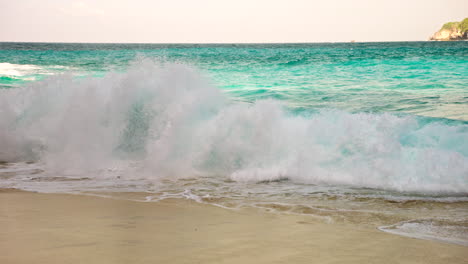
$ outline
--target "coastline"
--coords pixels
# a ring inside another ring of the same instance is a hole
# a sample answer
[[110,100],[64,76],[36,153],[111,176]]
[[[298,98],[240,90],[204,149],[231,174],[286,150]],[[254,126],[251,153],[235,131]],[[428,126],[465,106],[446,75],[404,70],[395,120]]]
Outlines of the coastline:
[[464,263],[468,258],[468,252],[464,246],[398,236],[365,227],[341,223],[325,223],[308,216],[264,213],[254,209],[246,209],[235,211],[198,203],[188,200],[175,199],[156,202],[139,202],[82,195],[34,193],[0,188],[0,263],[199,263],[422,263]]

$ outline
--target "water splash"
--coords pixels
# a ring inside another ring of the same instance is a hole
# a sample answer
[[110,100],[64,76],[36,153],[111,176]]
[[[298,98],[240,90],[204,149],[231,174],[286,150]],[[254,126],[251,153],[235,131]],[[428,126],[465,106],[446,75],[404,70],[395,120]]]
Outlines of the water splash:
[[468,193],[468,125],[462,122],[447,122],[443,120],[390,114],[359,113],[355,114],[336,110],[324,110],[313,113],[292,113],[278,101],[266,100],[250,103],[233,102],[192,68],[183,64],[161,63],[143,59],[133,63],[126,72],[112,72],[101,78],[90,77],[78,79],[69,74],[54,76],[19,89],[2,90],[0,94],[0,161],[39,161],[49,174],[78,175],[94,178],[115,177],[115,170],[121,178],[132,179],[140,178],[152,181],[205,176],[225,178],[239,182],[275,181],[285,179],[301,183],[332,184],[420,193]]

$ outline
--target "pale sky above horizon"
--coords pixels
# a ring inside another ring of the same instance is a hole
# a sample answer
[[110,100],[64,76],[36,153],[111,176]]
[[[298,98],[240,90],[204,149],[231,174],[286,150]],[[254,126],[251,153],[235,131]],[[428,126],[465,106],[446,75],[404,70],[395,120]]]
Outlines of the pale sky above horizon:
[[233,1],[215,0],[48,0],[0,0],[0,41],[65,42],[119,42],[142,43],[250,43],[273,42],[347,42],[351,40],[362,41],[409,41],[426,40],[446,22],[459,21],[468,16],[468,0],[327,0],[323,1],[305,0],[237,0]]

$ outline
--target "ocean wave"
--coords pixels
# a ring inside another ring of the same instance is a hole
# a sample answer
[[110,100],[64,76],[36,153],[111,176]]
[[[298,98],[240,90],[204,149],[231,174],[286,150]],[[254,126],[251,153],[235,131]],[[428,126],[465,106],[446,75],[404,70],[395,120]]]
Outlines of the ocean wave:
[[12,84],[16,83],[21,84],[26,81],[33,81],[41,79],[45,76],[52,75],[69,70],[71,70],[71,68],[65,66],[55,65],[43,66],[28,64],[16,64],[8,63],[2,62],[4,63],[0,63],[0,81],[3,83]]
[[82,175],[88,177],[105,177],[106,173],[96,173],[113,167],[120,171],[119,177],[153,180],[208,176],[221,177],[239,182],[263,182],[283,179],[303,183],[343,185],[418,193],[468,193],[468,124],[461,122],[446,122],[436,119],[422,119],[416,116],[385,113],[352,113],[336,110],[323,110],[308,114],[294,114],[277,100],[262,100],[251,103],[234,102],[188,65],[141,60],[133,63],[126,72],[112,72],[101,78],[86,77],[77,79],[70,75],[53,76],[20,88],[0,91],[0,161],[34,161],[43,163],[46,171],[61,175]]
[[16,76],[16,77],[30,74],[36,72],[42,68],[36,65],[21,64],[1,63],[0,63],[0,76]]

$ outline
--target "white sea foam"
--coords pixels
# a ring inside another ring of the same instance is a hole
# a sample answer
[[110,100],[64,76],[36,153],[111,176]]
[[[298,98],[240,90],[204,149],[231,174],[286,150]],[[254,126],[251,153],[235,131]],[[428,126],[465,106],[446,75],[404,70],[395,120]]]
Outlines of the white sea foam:
[[468,246],[468,228],[465,223],[457,223],[456,221],[452,221],[433,219],[422,219],[418,220],[406,221],[392,225],[379,227],[379,230],[390,233],[410,237],[429,240],[433,240]]
[[240,182],[273,181],[287,179],[297,182],[320,184],[332,184],[426,193],[468,193],[468,126],[464,124],[449,125],[441,123],[420,124],[414,116],[398,116],[386,113],[382,114],[362,113],[355,114],[334,110],[327,110],[308,116],[291,115],[279,102],[271,100],[259,101],[252,104],[233,102],[191,68],[180,64],[161,64],[148,60],[133,63],[126,73],[110,73],[102,78],[75,79],[70,75],[54,76],[19,89],[0,91],[0,160],[9,161],[35,160],[43,163],[45,172],[56,175],[78,175],[94,178],[119,177],[123,179],[142,179],[153,181],[164,179],[207,176],[220,177]]
[[43,66],[27,64],[0,63],[0,77],[7,77],[19,80],[26,81],[33,81],[44,76],[53,75],[67,70],[71,70],[71,68],[65,66],[55,65]]
[[0,76],[21,76],[30,74],[35,72],[42,68],[36,65],[18,64],[4,63],[0,63]]

